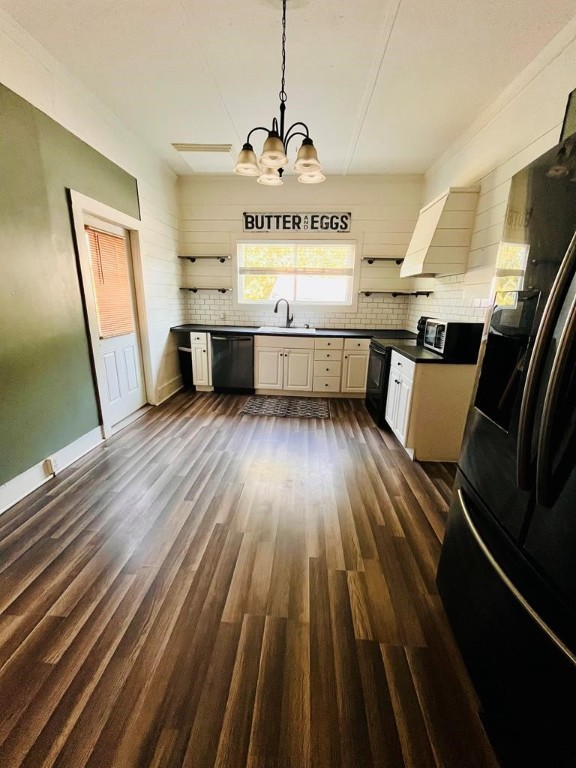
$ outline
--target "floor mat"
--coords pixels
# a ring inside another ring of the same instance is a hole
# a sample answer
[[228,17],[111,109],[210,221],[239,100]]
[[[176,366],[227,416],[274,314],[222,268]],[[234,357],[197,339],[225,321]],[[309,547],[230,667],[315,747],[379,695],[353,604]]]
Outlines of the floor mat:
[[250,398],[242,408],[240,413],[252,415],[272,416],[296,418],[330,418],[329,400],[321,398],[304,398],[257,395]]

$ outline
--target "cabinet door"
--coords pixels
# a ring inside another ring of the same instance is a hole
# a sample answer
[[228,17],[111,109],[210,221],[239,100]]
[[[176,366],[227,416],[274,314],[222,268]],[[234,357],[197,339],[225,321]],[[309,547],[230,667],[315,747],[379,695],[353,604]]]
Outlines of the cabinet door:
[[398,408],[399,384],[399,380],[394,370],[391,369],[389,374],[387,394],[385,413],[385,419],[389,426],[394,430],[396,429],[396,423]]
[[369,353],[364,351],[353,352],[349,352],[345,350],[344,355],[342,375],[342,383],[341,392],[360,393],[366,391],[366,384]]
[[283,350],[279,348],[269,347],[255,349],[255,388],[272,389],[283,389]]
[[313,350],[305,349],[284,349],[284,389],[291,390],[312,391],[312,385],[313,357],[314,355]]
[[202,346],[191,346],[192,354],[193,383],[196,385],[209,386],[210,382],[208,362],[208,356],[206,347]]
[[411,379],[400,374],[398,377],[399,384],[397,385],[398,391],[398,404],[396,416],[396,422],[394,426],[394,431],[402,445],[406,447],[406,441],[408,430],[413,383]]

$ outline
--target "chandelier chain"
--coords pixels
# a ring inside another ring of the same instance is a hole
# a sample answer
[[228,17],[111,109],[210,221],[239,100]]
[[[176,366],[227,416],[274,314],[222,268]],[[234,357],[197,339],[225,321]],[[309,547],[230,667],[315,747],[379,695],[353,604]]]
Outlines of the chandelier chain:
[[285,78],[286,56],[285,46],[286,42],[286,4],[287,0],[283,0],[282,32],[282,59],[281,72],[282,70],[281,89],[279,95],[281,103],[285,103],[287,99],[287,95],[285,91]]

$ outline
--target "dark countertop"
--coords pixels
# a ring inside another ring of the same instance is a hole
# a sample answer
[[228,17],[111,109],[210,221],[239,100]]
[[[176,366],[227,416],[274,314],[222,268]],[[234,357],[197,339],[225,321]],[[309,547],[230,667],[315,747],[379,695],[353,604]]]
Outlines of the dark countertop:
[[402,340],[391,343],[387,343],[380,345],[388,347],[416,363],[447,364],[459,364],[449,359],[445,359],[440,355],[421,346],[416,344],[416,340]]
[[[367,338],[390,339],[411,340],[416,338],[416,334],[410,331],[393,329],[316,329],[316,331],[309,334],[299,332],[293,335],[298,336],[327,337],[359,338]],[[235,335],[240,334],[251,334],[281,336],[280,334],[259,332],[258,327],[250,326],[185,324],[171,327],[172,332],[204,332]]]

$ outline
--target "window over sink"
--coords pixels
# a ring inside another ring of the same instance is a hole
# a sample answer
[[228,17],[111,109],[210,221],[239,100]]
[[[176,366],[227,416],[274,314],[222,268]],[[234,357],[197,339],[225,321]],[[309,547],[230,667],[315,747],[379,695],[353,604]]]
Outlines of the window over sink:
[[243,305],[266,304],[274,303],[281,297],[292,303],[314,306],[333,306],[351,307],[355,302],[355,281],[356,251],[354,242],[300,241],[268,241],[250,242],[242,241],[237,244],[237,259],[238,303]]

